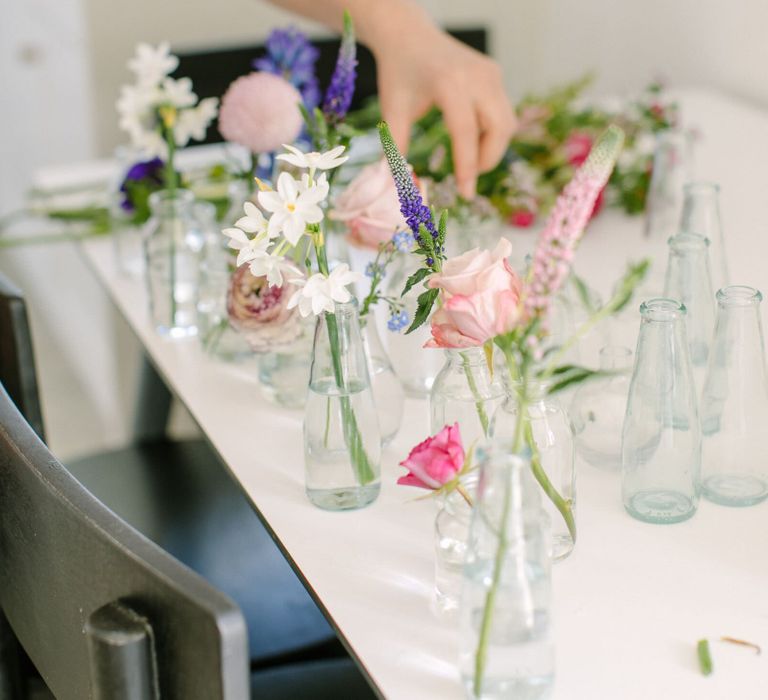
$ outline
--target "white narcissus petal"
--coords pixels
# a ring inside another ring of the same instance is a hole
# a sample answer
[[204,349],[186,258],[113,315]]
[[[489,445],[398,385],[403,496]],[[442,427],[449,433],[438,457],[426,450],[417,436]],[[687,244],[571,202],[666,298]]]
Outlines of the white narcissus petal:
[[299,188],[297,183],[293,177],[287,172],[282,172],[278,178],[277,187],[278,192],[283,201],[294,202],[299,194]]
[[238,250],[248,244],[249,240],[243,231],[238,228],[227,228],[223,229],[222,233],[230,238],[229,247]]
[[258,193],[258,200],[263,208],[270,212],[275,212],[283,208],[283,198],[276,192],[271,190],[269,191],[262,191]]
[[298,210],[306,223],[315,224],[321,222],[323,219],[323,214],[322,209],[315,204],[308,204],[310,205],[303,204]]

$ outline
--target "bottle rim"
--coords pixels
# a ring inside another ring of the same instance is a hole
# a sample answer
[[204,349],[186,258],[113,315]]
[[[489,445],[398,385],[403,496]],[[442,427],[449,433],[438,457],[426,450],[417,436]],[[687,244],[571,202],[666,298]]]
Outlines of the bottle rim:
[[716,294],[717,303],[723,306],[745,306],[759,304],[762,300],[762,293],[755,288],[744,285],[730,285],[720,289]]
[[640,312],[644,319],[650,321],[669,322],[685,316],[687,312],[685,305],[674,299],[661,297],[648,300],[643,302],[640,307]]

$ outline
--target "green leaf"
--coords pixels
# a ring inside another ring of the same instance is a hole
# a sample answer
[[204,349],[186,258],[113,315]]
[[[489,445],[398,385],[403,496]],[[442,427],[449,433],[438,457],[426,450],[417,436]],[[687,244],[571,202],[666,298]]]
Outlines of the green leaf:
[[556,368],[552,373],[554,380],[549,389],[549,394],[554,394],[563,390],[575,384],[579,384],[585,381],[600,377],[613,376],[618,373],[612,371],[598,370],[593,370],[583,367],[572,365],[566,365],[561,367]]
[[583,306],[591,313],[597,310],[593,297],[587,285],[579,276],[572,272],[571,277],[571,281],[575,288],[579,299]]
[[439,293],[439,289],[429,289],[418,296],[417,305],[417,309],[412,323],[406,332],[406,335],[412,332],[421,326],[428,318]]
[[700,639],[697,644],[697,654],[700,670],[703,675],[708,676],[713,672],[713,666],[708,639]]
[[400,295],[401,297],[408,293],[413,287],[422,281],[433,272],[428,268],[420,268],[408,278],[403,290]]
[[639,263],[630,264],[630,265],[625,275],[618,284],[613,298],[609,303],[614,313],[621,311],[630,303],[636,289],[645,277],[650,267],[650,259],[644,259]]

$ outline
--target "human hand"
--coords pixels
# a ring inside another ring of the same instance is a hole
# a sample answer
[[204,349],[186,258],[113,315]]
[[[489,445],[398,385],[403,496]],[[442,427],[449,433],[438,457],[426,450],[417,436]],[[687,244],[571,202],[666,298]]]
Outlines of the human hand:
[[371,43],[377,61],[379,93],[383,118],[387,121],[397,144],[404,151],[407,146],[412,124],[434,105],[442,110],[452,143],[455,173],[460,193],[468,199],[474,196],[478,174],[493,168],[505,153],[516,122],[513,108],[505,92],[500,68],[493,60],[470,48],[436,28],[424,17],[421,23],[396,23],[399,28],[396,33],[381,31],[378,42]]

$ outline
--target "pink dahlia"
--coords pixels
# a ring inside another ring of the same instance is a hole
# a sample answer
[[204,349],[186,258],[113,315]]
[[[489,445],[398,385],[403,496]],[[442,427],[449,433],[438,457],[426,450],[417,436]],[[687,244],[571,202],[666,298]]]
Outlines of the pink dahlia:
[[225,139],[245,146],[255,153],[267,153],[277,150],[282,144],[294,142],[301,131],[303,122],[299,106],[302,100],[300,93],[282,77],[267,72],[254,72],[237,79],[230,85],[223,97],[219,114],[219,130]]

